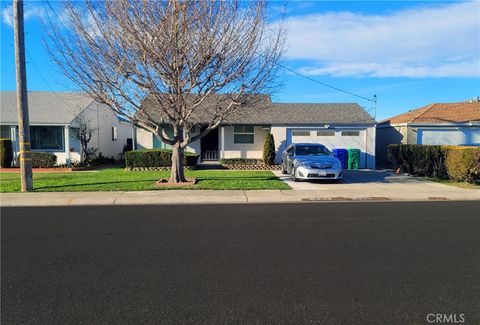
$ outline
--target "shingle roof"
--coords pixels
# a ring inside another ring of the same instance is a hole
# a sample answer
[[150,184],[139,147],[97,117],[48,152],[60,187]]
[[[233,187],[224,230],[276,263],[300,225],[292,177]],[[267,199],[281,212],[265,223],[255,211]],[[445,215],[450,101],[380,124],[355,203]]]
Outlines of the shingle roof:
[[[85,108],[94,100],[86,94],[82,93],[68,92],[38,92],[34,91],[28,93],[29,119],[31,124],[68,124]],[[0,123],[8,123],[17,124],[18,122],[16,103],[16,92],[12,91],[2,91],[0,94]]]
[[460,102],[456,103],[435,103],[404,113],[382,121],[378,124],[391,124],[414,123],[430,123],[434,124],[449,123],[466,123],[472,121],[480,121],[480,102]]
[[[363,109],[357,103],[272,103],[269,97],[264,95],[258,95],[257,99],[255,103],[242,109],[227,117],[223,124],[264,124],[268,125],[273,124],[279,125],[280,124],[373,124],[377,122]],[[208,107],[212,102],[207,100],[203,105],[198,107],[196,114],[198,123],[208,123],[211,116],[208,111]],[[144,110],[152,119],[160,121],[160,112],[148,97],[144,104]],[[214,101],[223,95],[213,95],[212,100]]]
[[271,107],[265,111],[266,119],[273,124],[373,124],[377,122],[362,108],[356,103],[273,103]]

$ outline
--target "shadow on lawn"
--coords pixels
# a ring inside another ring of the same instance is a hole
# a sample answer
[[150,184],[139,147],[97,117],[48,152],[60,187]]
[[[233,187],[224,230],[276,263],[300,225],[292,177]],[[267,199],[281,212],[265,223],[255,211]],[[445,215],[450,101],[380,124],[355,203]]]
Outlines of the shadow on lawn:
[[85,183],[65,184],[59,185],[39,186],[35,186],[35,190],[42,189],[62,188],[69,187],[75,187],[92,186],[101,185],[120,184],[129,183],[148,182],[152,182],[152,185],[155,184],[153,183],[159,179],[155,179],[149,180],[151,179],[147,180],[136,180],[122,181],[102,182]]
[[[159,178],[152,177],[151,179],[131,180],[116,181],[106,182],[92,182],[72,183],[57,185],[35,186],[35,190],[61,189],[70,188],[74,189],[81,187],[93,187],[98,188],[98,186],[107,185],[119,184],[142,183],[146,183],[150,182],[154,189],[154,184]],[[280,180],[275,176],[251,176],[247,177],[197,177],[197,185],[203,182],[212,181],[235,181],[240,182],[271,181]],[[131,190],[127,189],[108,188],[107,191],[112,190]],[[147,185],[147,184],[143,185],[145,190]],[[133,190],[138,190],[136,189],[130,189]]]
[[205,177],[197,176],[197,180],[199,181],[210,180],[226,181],[231,180],[240,181],[247,180],[249,181],[254,180],[258,181],[258,180],[262,181],[273,180],[280,180],[275,176],[259,176],[239,177]]

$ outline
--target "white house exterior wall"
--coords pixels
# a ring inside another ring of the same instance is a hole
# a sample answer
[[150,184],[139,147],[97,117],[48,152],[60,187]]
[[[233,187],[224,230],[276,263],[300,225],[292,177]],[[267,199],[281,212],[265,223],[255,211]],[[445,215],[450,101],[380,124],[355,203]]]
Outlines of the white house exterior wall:
[[140,150],[143,149],[152,149],[153,147],[153,134],[149,131],[143,129],[137,126],[136,131],[136,149]]
[[[153,133],[144,129],[140,127],[136,127],[136,150],[145,149],[154,149],[154,137]],[[200,148],[200,139],[189,144],[186,149],[188,151],[199,154],[201,149]],[[195,132],[191,132],[192,137],[200,133],[196,129]]]
[[220,153],[221,158],[250,158],[261,159],[263,156],[263,148],[266,136],[269,132],[268,128],[266,128],[259,126],[254,127],[254,144],[234,144],[234,126],[225,126],[223,133],[224,134],[223,149]]
[[[127,142],[127,138],[132,138],[132,126],[125,122],[120,121],[113,110],[104,105],[96,103],[91,103],[82,113],[88,122],[95,130],[95,131],[89,143],[89,147],[97,149],[97,154],[101,152],[103,156],[112,157],[118,159],[123,151],[123,149]],[[112,140],[112,127],[117,127],[117,140]]]
[[[375,126],[368,126],[370,127],[350,125],[352,126],[340,126],[330,125],[328,129],[335,131],[335,148],[345,148],[347,149],[352,146],[343,146],[346,144],[341,135],[341,130],[352,130],[359,131],[363,145],[361,156],[360,168],[368,168],[375,169],[375,141],[376,131]],[[281,163],[281,156],[286,147],[292,143],[292,138],[291,134],[292,130],[326,130],[326,128],[319,127],[318,125],[312,125],[290,126],[283,125],[281,126],[271,126],[271,132],[274,137],[277,155],[276,156],[276,163]]]
[[[57,157],[57,164],[62,165],[66,164],[70,161],[71,162],[77,162],[81,160],[80,151],[80,145],[79,141],[74,134],[70,128],[68,128],[69,136],[68,142],[65,137],[67,125],[61,125],[63,132],[63,143],[64,149],[63,151],[45,150],[32,150],[32,152],[47,152],[53,154]],[[13,151],[14,157],[13,161],[14,165],[17,165],[17,158],[19,154],[19,150],[18,139],[19,138],[17,126],[15,125],[10,125],[10,137],[12,141]],[[67,148],[67,143],[71,149],[69,154]],[[54,124],[44,125],[47,126],[60,126]],[[32,127],[38,124],[31,124]]]
[[[291,142],[291,131],[295,129],[318,130],[324,130],[326,129],[315,125],[303,125],[299,126],[285,125],[272,125],[270,128],[262,126],[254,126],[254,144],[234,144],[234,126],[222,126],[219,130],[219,144],[220,158],[250,158],[261,159],[263,155],[263,148],[266,136],[270,131],[274,138],[276,149],[276,163],[280,163],[282,153]],[[335,131],[335,147],[339,148],[346,148],[341,144],[345,143],[341,135],[341,130],[358,130],[363,144],[362,148],[360,168],[375,168],[375,142],[376,130],[375,126],[357,126],[353,125],[345,126],[344,125],[338,126],[331,125],[330,129]],[[151,132],[138,128],[137,131],[137,149],[148,149],[153,148],[153,136]],[[188,150],[200,154],[200,140],[189,145]],[[347,149],[356,146],[351,145],[346,147]]]

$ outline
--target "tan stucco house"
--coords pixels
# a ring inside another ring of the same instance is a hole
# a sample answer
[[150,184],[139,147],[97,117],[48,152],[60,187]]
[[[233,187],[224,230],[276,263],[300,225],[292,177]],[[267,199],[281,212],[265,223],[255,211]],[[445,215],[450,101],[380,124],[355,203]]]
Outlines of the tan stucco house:
[[[375,120],[363,109],[357,103],[278,103],[272,102],[269,96],[262,95],[262,99],[258,101],[253,107],[246,107],[241,114],[227,118],[218,129],[211,132],[203,138],[190,144],[187,149],[200,155],[202,161],[211,160],[215,161],[223,158],[262,158],[263,147],[266,135],[271,132],[274,137],[276,148],[276,162],[280,163],[282,151],[291,143],[322,143],[330,149],[339,148],[357,148],[361,150],[360,168],[375,168]],[[137,127],[136,136],[136,148],[140,149],[163,148],[169,147],[155,137],[152,133]],[[156,116],[155,106],[146,104],[149,116]],[[194,133],[200,132],[201,126]]]

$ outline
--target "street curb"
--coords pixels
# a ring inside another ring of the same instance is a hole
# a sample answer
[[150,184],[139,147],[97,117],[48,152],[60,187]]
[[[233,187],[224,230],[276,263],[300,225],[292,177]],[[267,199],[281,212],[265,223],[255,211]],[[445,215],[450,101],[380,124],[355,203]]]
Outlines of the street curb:
[[318,203],[341,202],[345,203],[366,202],[404,202],[479,201],[477,197],[419,196],[400,197],[371,195],[353,196],[325,195],[325,192],[312,192],[273,190],[255,190],[205,191],[193,190],[189,191],[179,190],[166,190],[168,191],[114,192],[63,192],[41,193],[1,193],[0,198],[0,207],[64,206],[83,206],[116,205],[120,206],[131,205],[186,205],[209,204],[258,204],[281,203]]

